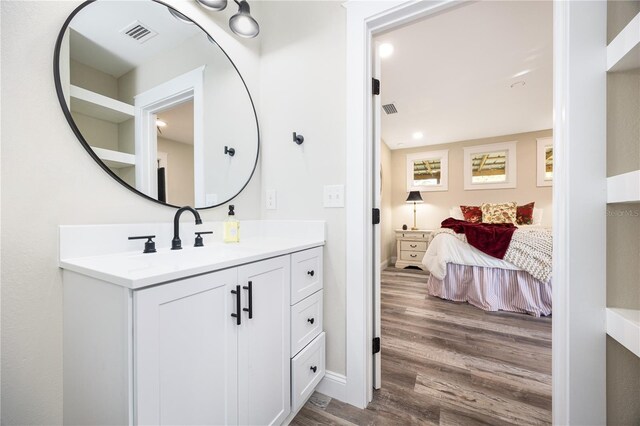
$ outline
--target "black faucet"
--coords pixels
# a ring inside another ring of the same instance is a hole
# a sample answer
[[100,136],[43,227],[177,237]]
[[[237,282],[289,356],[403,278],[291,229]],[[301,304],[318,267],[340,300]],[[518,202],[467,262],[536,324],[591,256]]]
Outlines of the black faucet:
[[202,224],[201,218],[198,212],[193,208],[189,206],[185,206],[177,210],[177,211],[174,217],[174,236],[172,242],[172,250],[177,250],[182,249],[181,242],[179,235],[179,220],[181,215],[184,211],[188,211],[192,212],[195,217],[195,221],[196,225]]

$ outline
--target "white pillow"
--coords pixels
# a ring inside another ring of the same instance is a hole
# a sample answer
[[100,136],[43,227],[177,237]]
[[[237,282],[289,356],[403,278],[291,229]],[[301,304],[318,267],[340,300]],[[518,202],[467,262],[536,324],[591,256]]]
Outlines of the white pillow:
[[533,225],[541,225],[542,221],[543,213],[543,209],[534,207],[533,212]]
[[449,216],[453,218],[459,220],[464,220],[464,217],[462,212],[459,206],[454,206],[450,208]]

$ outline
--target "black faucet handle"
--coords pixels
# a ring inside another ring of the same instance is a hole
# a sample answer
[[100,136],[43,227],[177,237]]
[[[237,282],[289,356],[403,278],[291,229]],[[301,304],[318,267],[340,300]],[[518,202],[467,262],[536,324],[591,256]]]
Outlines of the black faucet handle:
[[196,236],[197,235],[195,239],[194,247],[202,247],[204,246],[203,241],[202,234],[213,234],[213,231],[203,231],[199,232],[195,232]]
[[152,239],[156,237],[155,235],[148,235],[146,236],[134,236],[128,237],[129,240],[146,239],[145,246],[143,253],[154,253],[156,252],[155,243]]

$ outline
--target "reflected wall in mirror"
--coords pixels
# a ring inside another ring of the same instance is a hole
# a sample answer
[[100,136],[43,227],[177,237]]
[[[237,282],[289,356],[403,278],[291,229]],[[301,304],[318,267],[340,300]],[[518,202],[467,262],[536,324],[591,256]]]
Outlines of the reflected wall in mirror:
[[546,138],[541,138],[537,139],[537,187],[552,186],[553,182],[553,137],[548,137]]
[[516,188],[516,142],[506,142],[494,144],[475,146],[464,148],[464,166],[465,190],[486,189],[493,189]]
[[442,150],[438,151],[433,151],[416,153],[407,155],[407,191],[444,191],[448,190],[448,150]]
[[201,209],[226,203],[242,191],[254,173],[259,151],[258,125],[254,105],[244,81],[230,58],[201,27],[162,3],[151,0],[116,1],[98,0],[84,3],[73,12],[61,30],[56,46],[54,70],[58,95],[63,111],[79,140],[102,167],[123,185],[152,200],[175,206],[191,205]]

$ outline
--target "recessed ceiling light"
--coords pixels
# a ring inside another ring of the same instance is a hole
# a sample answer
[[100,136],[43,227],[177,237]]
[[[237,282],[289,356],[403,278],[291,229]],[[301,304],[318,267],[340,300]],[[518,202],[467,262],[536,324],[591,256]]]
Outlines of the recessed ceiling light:
[[167,125],[167,123],[159,119],[157,119],[156,122],[157,127],[166,127]]
[[393,45],[390,43],[381,43],[383,44],[379,45],[379,50],[378,50],[380,58],[386,58],[390,57],[393,53],[394,49]]
[[413,139],[414,139],[418,140],[423,138],[423,136],[424,136],[422,132],[414,132],[412,135]]
[[510,88],[513,88],[522,87],[527,83],[524,81],[517,81],[510,85]]

